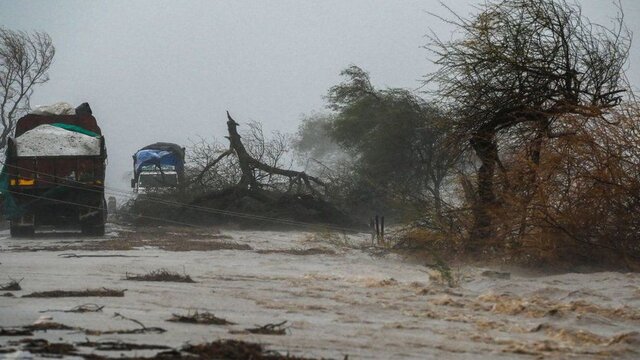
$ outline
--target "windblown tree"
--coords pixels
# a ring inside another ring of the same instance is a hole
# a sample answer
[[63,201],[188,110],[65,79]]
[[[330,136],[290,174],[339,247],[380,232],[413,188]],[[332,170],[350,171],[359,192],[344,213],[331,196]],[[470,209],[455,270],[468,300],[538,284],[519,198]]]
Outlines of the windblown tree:
[[23,115],[30,107],[29,101],[35,86],[49,81],[48,71],[54,57],[55,51],[51,38],[45,33],[37,32],[30,34],[19,31],[14,31],[0,27],[0,127],[0,149],[5,149],[8,139],[13,133],[17,119]]
[[455,153],[450,152],[445,143],[449,128],[446,113],[407,90],[396,88],[378,90],[372,85],[368,73],[355,66],[351,66],[341,73],[347,78],[344,82],[331,88],[328,95],[329,107],[336,112],[332,119],[329,132],[333,140],[354,157],[355,175],[353,181],[359,184],[357,191],[362,197],[375,196],[406,205],[411,204],[424,210],[433,209],[422,213],[431,213],[437,220],[442,216],[444,180],[449,174],[457,158]]
[[559,0],[500,0],[478,4],[479,13],[471,18],[465,18],[452,12],[452,19],[441,19],[457,27],[458,38],[444,42],[433,35],[427,49],[435,53],[435,64],[440,66],[439,70],[427,77],[427,82],[436,82],[439,86],[436,94],[454,107],[456,116],[455,130],[462,141],[466,141],[481,163],[477,173],[476,194],[473,206],[474,224],[471,232],[472,248],[494,235],[492,215],[501,205],[501,200],[496,192],[496,170],[503,176],[508,187],[508,173],[501,157],[501,146],[525,150],[528,164],[523,202],[529,201],[537,186],[537,169],[541,161],[541,147],[545,140],[569,135],[565,120],[575,115],[583,119],[605,118],[608,111],[620,103],[627,88],[624,76],[624,65],[627,60],[631,37],[623,23],[622,12],[610,28],[594,24],[582,15],[579,5]]
[[340,167],[351,158],[332,136],[332,125],[335,120],[335,114],[331,113],[315,113],[303,118],[296,134],[293,139],[292,143],[300,164],[305,167],[305,171],[320,177],[331,177],[335,169]]

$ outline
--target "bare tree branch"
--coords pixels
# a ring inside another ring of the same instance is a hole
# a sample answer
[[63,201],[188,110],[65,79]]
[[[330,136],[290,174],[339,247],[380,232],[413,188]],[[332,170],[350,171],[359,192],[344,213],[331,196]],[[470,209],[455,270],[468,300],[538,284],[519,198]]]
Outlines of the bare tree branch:
[[55,50],[51,38],[45,33],[37,32],[30,34],[19,31],[13,31],[0,27],[0,124],[2,128],[0,132],[0,148],[5,148],[9,137],[14,131],[16,120],[29,109],[29,102],[34,86],[47,82],[49,78],[47,73],[55,55]]

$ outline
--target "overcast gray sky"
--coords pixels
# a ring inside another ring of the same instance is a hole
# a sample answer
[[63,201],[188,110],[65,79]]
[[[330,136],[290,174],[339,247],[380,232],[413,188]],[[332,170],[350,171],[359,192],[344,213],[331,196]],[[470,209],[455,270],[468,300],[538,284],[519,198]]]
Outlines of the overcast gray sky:
[[[261,121],[267,131],[295,132],[302,114],[324,110],[323,96],[329,87],[340,81],[339,71],[352,63],[369,71],[376,86],[418,88],[420,78],[433,69],[428,60],[429,53],[420,47],[426,43],[424,36],[432,28],[441,36],[448,37],[452,29],[431,16],[426,12],[445,13],[436,0],[358,0],[306,1],[300,0],[256,1],[128,1],[15,1],[1,0],[0,5],[0,24],[10,29],[27,31],[40,30],[51,34],[57,51],[49,82],[37,89],[32,101],[34,105],[65,101],[76,105],[85,101],[90,103],[105,135],[109,153],[108,186],[126,189],[128,180],[122,176],[131,169],[131,156],[137,149],[159,140],[187,145],[191,139],[225,136],[225,110],[229,110],[240,123],[252,120]],[[582,0],[583,12],[595,22],[608,24],[616,9],[611,0]],[[627,24],[633,32],[640,35],[640,0],[623,0]],[[634,41],[629,64],[629,78],[635,89],[640,88],[640,46]],[[478,1],[445,1],[456,11],[465,14],[472,12],[471,4]]]

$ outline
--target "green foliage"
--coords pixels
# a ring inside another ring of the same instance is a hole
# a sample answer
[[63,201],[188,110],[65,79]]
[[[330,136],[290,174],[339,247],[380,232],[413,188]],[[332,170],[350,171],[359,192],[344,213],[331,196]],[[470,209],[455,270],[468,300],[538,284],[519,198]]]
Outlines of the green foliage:
[[395,202],[418,204],[433,203],[439,212],[441,185],[456,160],[455,155],[448,151],[446,144],[449,126],[446,114],[432,104],[425,101],[409,90],[397,88],[380,90],[374,87],[365,71],[355,66],[351,66],[340,73],[347,78],[344,82],[331,88],[327,97],[330,108],[337,113],[331,122],[330,134],[333,139],[357,159],[356,175],[354,181],[361,186],[354,189],[354,195],[361,197],[371,194],[386,196],[385,203],[390,206]]
[[332,124],[335,119],[335,114],[316,113],[309,116],[304,117],[301,124],[299,125],[297,135],[293,142],[294,149],[304,157],[313,159],[324,163],[341,154],[342,150],[332,137],[331,133],[332,129]]

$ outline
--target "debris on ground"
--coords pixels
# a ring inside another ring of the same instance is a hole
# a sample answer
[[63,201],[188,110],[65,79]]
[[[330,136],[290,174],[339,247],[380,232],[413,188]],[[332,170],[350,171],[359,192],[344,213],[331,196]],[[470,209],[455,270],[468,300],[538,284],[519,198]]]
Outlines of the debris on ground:
[[0,291],[17,291],[22,290],[20,283],[23,279],[17,280],[11,279],[10,277],[10,282],[6,283],[7,284],[0,285]]
[[109,257],[124,257],[129,258],[150,257],[159,257],[157,256],[137,256],[133,255],[111,254],[88,254],[80,255],[73,253],[63,253],[65,254],[60,254],[57,256],[64,258],[77,258],[94,257],[98,258]]
[[50,291],[36,292],[21,296],[24,298],[47,298],[70,297],[124,297],[124,293],[126,289],[122,290],[103,288],[96,289],[74,290],[54,290]]
[[[303,360],[308,358],[297,357],[289,354],[284,355],[278,352],[267,350],[260,344],[246,342],[238,340],[219,340],[214,342],[194,345],[189,344],[184,346],[180,351],[189,354],[183,357],[191,359],[195,356],[196,359],[217,359],[240,360],[248,359],[257,360],[277,360],[281,359],[298,360]],[[163,359],[162,353],[156,355],[156,359]]]
[[181,274],[164,269],[159,269],[150,272],[146,274],[139,275],[133,274],[134,275],[125,274],[125,280],[140,281],[156,281],[175,282],[196,283],[189,275],[185,274]]
[[[28,351],[35,354],[43,354],[49,357],[58,357],[74,355],[89,359],[145,359],[149,360],[174,359],[185,359],[194,360],[198,359],[253,360],[313,360],[309,358],[305,358],[266,349],[262,344],[251,343],[239,340],[218,340],[213,342],[200,344],[188,344],[178,349],[172,349],[167,346],[161,345],[128,343],[115,341],[95,342],[87,341],[75,344],[79,347],[90,347],[100,351],[124,351],[147,350],[166,350],[149,357],[121,357],[112,358],[96,354],[83,354],[77,352],[76,345],[65,343],[51,343],[44,339],[24,339],[12,343],[13,346],[20,346],[22,351]],[[0,353],[10,353],[18,350],[13,348],[0,348]]]
[[213,314],[208,312],[196,312],[192,313],[194,314],[189,313],[185,315],[172,314],[172,317],[166,321],[175,322],[195,324],[218,325],[232,325],[236,323],[234,323],[222,318],[217,317]]
[[280,323],[273,323],[267,324],[263,326],[258,326],[254,328],[248,328],[244,331],[254,334],[269,335],[285,335],[288,328],[283,326],[288,322],[286,320]]
[[168,330],[158,327],[144,327],[146,328],[127,329],[113,330],[109,330],[101,331],[103,330],[86,329],[82,329],[86,335],[94,336],[109,335],[117,334],[119,335],[142,334],[154,333],[157,334],[165,333]]
[[57,312],[76,313],[97,312],[101,312],[102,310],[105,306],[103,305],[94,304],[88,303],[89,304],[84,304],[76,306],[70,309],[66,310],[53,309],[41,310],[40,313],[51,312]]
[[262,254],[283,254],[304,256],[311,255],[336,255],[335,251],[329,249],[315,248],[310,248],[308,249],[283,249],[261,250],[256,250],[257,253]]
[[109,330],[105,331],[97,330],[84,329],[85,335],[93,335],[95,336],[111,334],[135,334],[154,333],[158,334],[166,332],[166,330],[162,328],[158,327],[147,327],[141,322],[135,319],[124,316],[118,312],[114,313],[114,317],[123,319],[131,321],[135,323],[141,327],[136,329],[113,330]]
[[492,279],[500,279],[507,280],[511,278],[511,274],[508,272],[502,272],[490,270],[486,270],[481,273],[481,275]]
[[59,323],[51,321],[43,321],[41,322],[37,322],[31,325],[25,326],[24,328],[29,330],[36,331],[59,330],[74,330],[77,328],[72,327]]
[[4,293],[1,295],[0,296],[5,297],[15,297],[15,295],[14,294],[10,292],[5,292],[7,293]]
[[[252,250],[251,246],[231,241],[229,236],[221,234],[213,229],[201,230],[203,229],[177,229],[170,227],[139,227],[134,232],[120,232],[117,237],[96,241],[36,246],[16,246],[11,248],[13,252],[26,252],[49,251],[68,252],[59,256],[71,258],[82,257],[95,257],[91,255],[82,255],[71,253],[73,251],[130,251],[145,248],[157,248],[162,250],[179,252],[188,251],[246,250]],[[118,257],[132,257],[127,255]],[[140,255],[139,257],[149,257]]]
[[80,347],[90,347],[96,350],[101,351],[121,351],[144,350],[164,350],[171,349],[171,347],[163,345],[145,344],[128,343],[119,341],[104,341],[98,342],[87,341],[75,344]]
[[33,332],[31,330],[21,327],[19,328],[0,328],[0,336],[32,336]]
[[19,341],[14,344],[18,345],[22,345],[22,350],[37,354],[58,355],[74,355],[76,351],[76,347],[71,344],[65,343],[51,343],[44,339],[33,339],[27,338]]
[[12,353],[16,351],[16,349],[12,348],[4,347],[0,346],[0,354],[5,354]]

